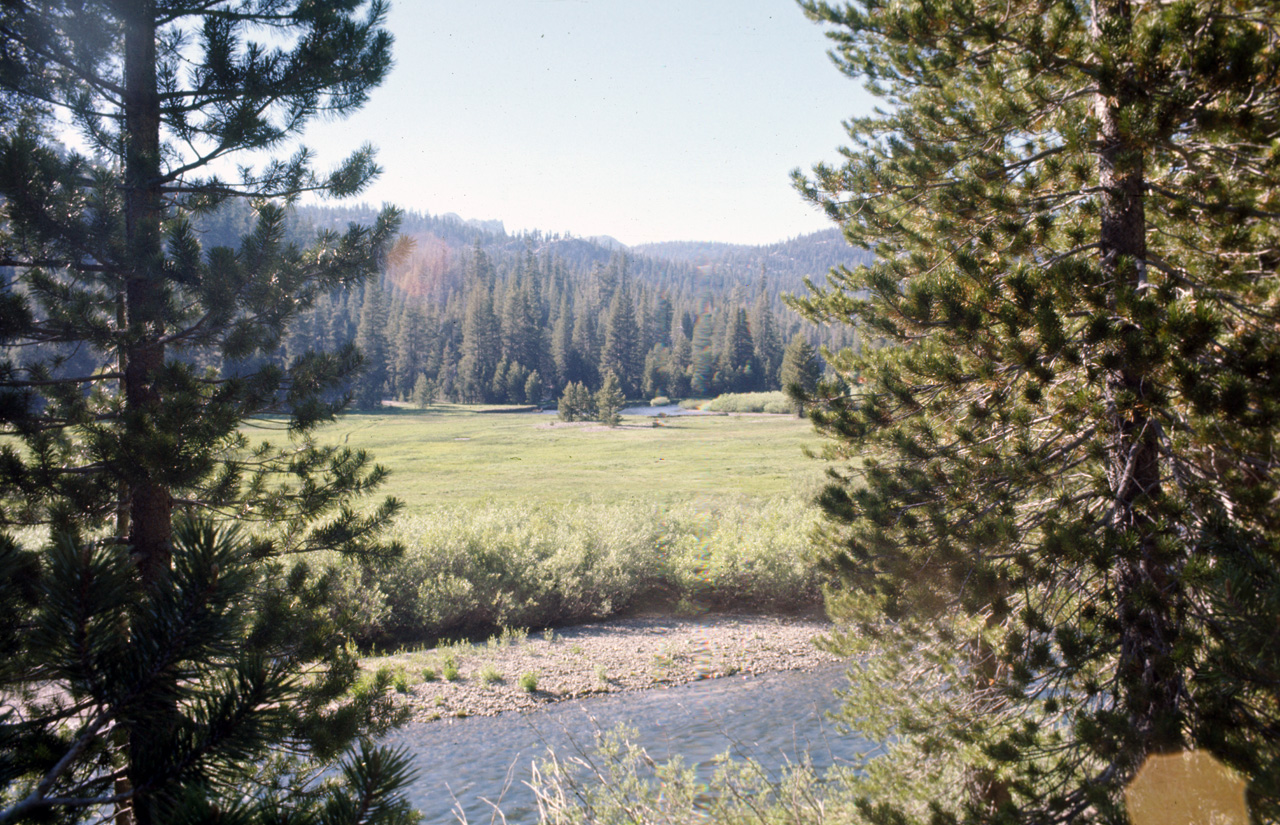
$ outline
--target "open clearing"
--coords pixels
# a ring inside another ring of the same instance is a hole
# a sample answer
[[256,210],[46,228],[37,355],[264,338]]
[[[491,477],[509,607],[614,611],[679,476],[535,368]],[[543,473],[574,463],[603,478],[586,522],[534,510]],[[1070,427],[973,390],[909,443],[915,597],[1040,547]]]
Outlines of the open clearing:
[[802,495],[812,491],[821,479],[821,462],[805,457],[803,447],[817,448],[820,441],[807,420],[777,415],[684,416],[667,418],[624,417],[622,426],[612,429],[589,423],[564,423],[551,414],[478,412],[478,408],[444,404],[425,411],[404,409],[378,414],[349,414],[319,432],[318,441],[369,450],[392,474],[383,491],[404,500],[409,515],[443,504],[452,505],[508,501],[536,503],[609,502],[639,500],[656,503],[692,502],[706,496],[714,500]]

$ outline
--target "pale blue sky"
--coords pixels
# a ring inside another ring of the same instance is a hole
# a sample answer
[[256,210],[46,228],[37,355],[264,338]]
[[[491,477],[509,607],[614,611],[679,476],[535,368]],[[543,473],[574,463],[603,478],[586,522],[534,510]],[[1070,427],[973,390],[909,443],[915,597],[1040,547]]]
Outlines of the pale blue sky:
[[830,64],[821,28],[807,20],[791,0],[393,0],[389,26],[396,38],[396,68],[362,111],[341,122],[311,125],[304,139],[324,166],[367,139],[377,145],[384,176],[362,198],[424,211],[503,221],[509,231],[534,228],[583,236],[608,234],[629,245],[666,240],[706,240],[761,244],[817,230],[830,224],[790,188],[789,170],[837,158],[836,148],[845,142],[841,121],[870,107],[859,82],[843,76]]

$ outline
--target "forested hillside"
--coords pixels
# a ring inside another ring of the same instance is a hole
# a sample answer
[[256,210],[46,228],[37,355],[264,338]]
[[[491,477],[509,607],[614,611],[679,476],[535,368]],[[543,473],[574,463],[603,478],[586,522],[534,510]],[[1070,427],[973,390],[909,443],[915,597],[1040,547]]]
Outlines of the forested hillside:
[[872,262],[872,254],[853,248],[845,241],[839,228],[835,227],[764,246],[754,246],[709,242],[666,242],[634,246],[631,251],[636,254],[655,258],[692,264],[702,271],[720,273],[723,277],[743,279],[766,270],[775,289],[785,292],[800,293],[805,278],[821,278],[834,266]]
[[[803,276],[822,278],[832,264],[857,262],[860,253],[842,243],[837,232],[827,231],[767,247],[667,243],[630,251],[615,242],[536,232],[507,235],[499,222],[468,222],[456,217],[407,213],[402,224],[403,239],[389,259],[379,282],[327,295],[292,328],[278,355],[285,362],[310,349],[334,349],[354,341],[366,358],[366,371],[355,389],[358,407],[374,408],[385,398],[495,403],[538,403],[557,397],[569,381],[596,389],[607,372],[615,372],[627,397],[686,396],[777,389],[784,348],[795,333],[802,332],[814,346],[840,347],[856,343],[856,334],[847,328],[810,325],[784,305],[779,294],[801,288]],[[368,221],[372,207],[299,207],[290,231],[300,239]],[[250,215],[218,214],[203,227],[206,247],[242,233]]]

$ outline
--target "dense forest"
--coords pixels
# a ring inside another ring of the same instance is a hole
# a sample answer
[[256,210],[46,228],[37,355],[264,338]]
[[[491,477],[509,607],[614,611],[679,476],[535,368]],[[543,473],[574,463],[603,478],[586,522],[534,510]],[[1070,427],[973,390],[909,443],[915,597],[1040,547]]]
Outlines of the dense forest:
[[[507,234],[501,224],[408,212],[402,221],[402,236],[376,282],[322,296],[282,340],[277,357],[284,363],[311,349],[333,350],[354,342],[365,358],[365,368],[354,389],[357,408],[376,408],[383,399],[535,404],[554,399],[572,381],[597,390],[608,372],[616,373],[626,397],[689,396],[780,389],[779,373],[787,341],[800,332],[814,347],[858,346],[857,334],[845,325],[810,325],[784,304],[782,294],[802,290],[805,277],[821,280],[833,265],[857,263],[866,255],[844,244],[835,229],[764,247],[685,243],[659,244],[630,250],[615,241],[537,232]],[[343,230],[349,223],[367,223],[375,209],[304,206],[296,210],[290,232],[302,242],[318,232]],[[206,248],[243,236],[253,219],[246,206],[221,211],[202,226]]]

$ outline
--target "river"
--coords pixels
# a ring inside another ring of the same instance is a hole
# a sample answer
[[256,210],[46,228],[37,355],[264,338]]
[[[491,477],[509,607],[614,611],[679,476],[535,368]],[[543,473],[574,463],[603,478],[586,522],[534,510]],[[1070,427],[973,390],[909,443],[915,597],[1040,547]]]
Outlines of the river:
[[787,764],[807,760],[818,770],[847,763],[872,746],[855,735],[839,732],[825,714],[839,703],[833,691],[844,683],[844,668],[835,666],[814,673],[792,672],[717,679],[668,688],[559,703],[544,711],[406,725],[388,738],[387,744],[407,746],[414,755],[418,776],[409,796],[429,824],[458,822],[455,808],[461,809],[471,823],[491,822],[494,810],[484,799],[498,802],[509,824],[536,822],[534,796],[526,785],[534,762],[545,758],[549,747],[566,756],[591,745],[595,732],[623,724],[638,731],[636,741],[658,762],[680,754],[704,781],[714,773],[716,757],[728,750],[736,757],[752,757],[774,774]]

